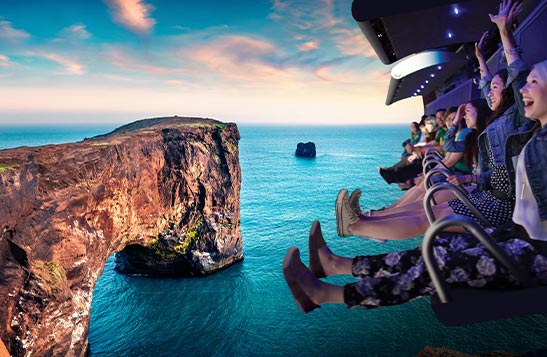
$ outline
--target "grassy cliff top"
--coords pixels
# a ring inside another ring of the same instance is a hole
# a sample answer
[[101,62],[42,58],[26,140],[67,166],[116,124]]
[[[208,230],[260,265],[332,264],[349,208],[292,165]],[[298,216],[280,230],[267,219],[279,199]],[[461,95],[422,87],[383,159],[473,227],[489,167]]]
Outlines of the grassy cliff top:
[[180,127],[181,125],[192,126],[210,126],[225,127],[226,124],[217,120],[208,118],[182,117],[175,116],[171,117],[163,117],[143,119],[124,125],[116,129],[109,133],[99,135],[90,139],[105,139],[122,134],[139,131],[145,129],[152,129],[153,127],[160,126],[163,128],[176,127]]

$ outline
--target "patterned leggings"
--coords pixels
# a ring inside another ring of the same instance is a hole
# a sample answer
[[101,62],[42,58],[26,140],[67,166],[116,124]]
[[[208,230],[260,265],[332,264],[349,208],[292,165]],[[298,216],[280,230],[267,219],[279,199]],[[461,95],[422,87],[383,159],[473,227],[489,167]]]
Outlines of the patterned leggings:
[[[432,295],[435,291],[421,253],[421,247],[411,250],[371,256],[359,256],[354,258],[352,269],[354,276],[362,279],[357,282],[348,284],[344,287],[344,300],[348,307],[360,306],[367,309],[383,306],[400,304],[422,296]],[[434,245],[435,257],[448,286],[469,286],[479,288],[496,288],[505,289],[518,287],[518,282],[510,275],[505,267],[498,262],[477,239],[469,235],[452,235],[447,238],[437,238]],[[543,255],[539,254],[531,244],[525,240],[512,238],[496,239],[507,254],[512,257],[522,266],[541,284],[547,284],[547,258]]]

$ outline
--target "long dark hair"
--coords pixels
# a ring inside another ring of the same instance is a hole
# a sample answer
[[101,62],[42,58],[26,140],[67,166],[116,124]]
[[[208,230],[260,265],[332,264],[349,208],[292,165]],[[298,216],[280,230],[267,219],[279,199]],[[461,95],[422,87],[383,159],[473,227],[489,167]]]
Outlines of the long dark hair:
[[413,139],[418,138],[421,136],[421,132],[419,127],[419,123],[415,122],[410,123],[412,124],[416,131],[416,133],[413,133],[411,130],[411,140],[415,140]]
[[513,87],[507,85],[508,73],[507,69],[501,69],[494,75],[498,75],[503,81],[505,87],[501,94],[501,102],[497,109],[493,113],[488,123],[488,125],[493,121],[502,115],[507,109],[513,105],[515,101]]
[[485,98],[477,98],[466,102],[471,105],[477,110],[476,129],[472,129],[471,133],[468,134],[465,139],[465,144],[464,157],[465,163],[468,168],[472,168],[474,163],[478,162],[478,137],[492,120],[493,113],[489,107]]

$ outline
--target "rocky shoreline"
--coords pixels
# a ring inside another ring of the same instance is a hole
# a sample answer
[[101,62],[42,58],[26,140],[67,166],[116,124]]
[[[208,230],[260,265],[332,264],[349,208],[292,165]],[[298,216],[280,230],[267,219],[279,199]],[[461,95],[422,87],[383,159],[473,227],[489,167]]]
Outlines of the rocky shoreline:
[[23,147],[0,151],[0,214],[2,226],[0,243],[0,338],[12,355],[63,355],[82,356],[89,352],[87,338],[92,291],[108,257],[117,251],[117,270],[122,273],[143,274],[154,276],[200,276],[213,273],[243,259],[239,217],[241,176],[238,152],[239,132],[236,125],[210,119],[171,117],[142,120],[119,128],[110,133],[75,143],[37,147]]

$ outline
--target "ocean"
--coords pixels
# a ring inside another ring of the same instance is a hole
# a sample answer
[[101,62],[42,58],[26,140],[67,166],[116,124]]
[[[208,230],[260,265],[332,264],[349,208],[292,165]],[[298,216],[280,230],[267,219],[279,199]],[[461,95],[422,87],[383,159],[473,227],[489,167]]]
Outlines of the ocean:
[[[364,209],[377,208],[392,202],[402,194],[397,186],[387,185],[377,173],[376,166],[388,166],[399,160],[402,149],[401,143],[409,134],[407,125],[344,127],[284,127],[239,125],[241,136],[239,146],[242,172],[241,215],[244,261],[206,278],[157,279],[119,275],[114,270],[114,256],[109,258],[94,290],[89,337],[91,356],[372,356],[414,356],[426,346],[451,348],[470,353],[504,350],[515,352],[532,351],[547,348],[547,314],[470,325],[463,327],[446,327],[437,320],[431,309],[428,298],[417,299],[403,305],[367,310],[336,305],[326,305],[308,314],[301,313],[293,301],[282,275],[281,263],[287,249],[292,246],[300,247],[304,263],[308,261],[307,240],[312,220],[320,220],[327,243],[335,253],[347,256],[384,253],[390,251],[414,248],[421,243],[420,237],[400,242],[378,243],[356,237],[341,238],[336,235],[334,201],[340,188],[363,190],[361,205]],[[16,127],[0,127],[0,148],[74,141],[113,130],[117,125],[96,126]],[[318,155],[314,160],[294,157],[297,142],[314,141]],[[353,281],[352,277],[327,278],[330,283],[342,284]]]

